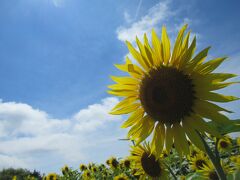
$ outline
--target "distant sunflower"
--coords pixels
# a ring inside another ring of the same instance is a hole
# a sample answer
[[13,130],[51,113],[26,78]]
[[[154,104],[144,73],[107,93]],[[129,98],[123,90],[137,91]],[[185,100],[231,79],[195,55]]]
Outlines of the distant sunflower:
[[129,180],[128,176],[122,173],[122,174],[119,175],[114,177],[114,180]]
[[131,151],[131,155],[129,158],[135,163],[136,173],[135,171],[134,175],[139,175],[141,180],[142,179],[152,178],[159,179],[168,179],[168,171],[167,171],[165,166],[163,163],[162,159],[158,157],[155,153],[151,153],[151,150],[149,144],[145,143],[144,144],[144,145],[133,146]]
[[235,169],[240,170],[240,155],[233,155],[235,156],[231,156],[230,159],[233,163],[235,168]]
[[203,153],[199,153],[197,154],[193,157],[190,158],[190,165],[191,169],[195,171],[198,170],[200,170],[205,166],[203,165],[207,166],[210,162],[210,161]]
[[121,162],[121,165],[125,168],[127,169],[130,168],[131,162],[127,157],[125,160],[124,158]]
[[91,174],[89,170],[85,170],[82,176],[83,178],[83,180],[90,180],[91,178]]
[[114,157],[111,157],[109,160],[111,161],[109,163],[111,164],[109,164],[111,168],[115,169],[116,168],[117,168],[119,164],[118,160]]
[[87,169],[87,166],[83,164],[79,164],[81,165],[79,167],[81,171],[83,171]]
[[58,178],[57,179],[57,174],[55,173],[49,173],[46,178],[46,180],[57,180]]
[[[203,165],[203,168],[197,172],[200,172],[203,176],[204,177],[209,180],[220,180],[214,167],[212,163],[207,164],[209,165]],[[226,174],[230,174],[232,173],[234,169],[228,165],[223,163],[221,160],[221,165],[223,168],[225,174],[228,175]]]
[[219,151],[221,152],[225,152],[230,150],[232,146],[231,138],[226,136],[222,138],[218,141],[218,142],[217,146]]
[[69,173],[69,168],[66,164],[61,170],[63,175],[65,175]]
[[152,46],[151,46],[145,33],[144,38],[144,44],[136,37],[136,41],[139,51],[134,48],[128,41],[126,43],[131,54],[137,61],[139,65],[133,64],[127,56],[126,63],[122,65],[116,65],[117,68],[130,74],[130,76],[118,77],[112,76],[111,79],[117,83],[108,87],[112,90],[107,91],[114,96],[126,97],[112,109],[111,114],[118,115],[132,113],[128,119],[122,126],[124,128],[131,127],[127,137],[139,143],[146,139],[154,130],[154,133],[151,145],[152,149],[160,154],[165,145],[168,152],[171,147],[172,143],[174,143],[177,151],[181,154],[188,154],[189,150],[188,144],[186,136],[200,149],[204,150],[204,146],[200,138],[195,130],[202,133],[206,132],[215,136],[220,136],[217,130],[207,124],[204,118],[223,124],[229,123],[229,119],[224,115],[220,111],[231,112],[213,103],[214,102],[227,102],[239,99],[233,96],[226,96],[211,91],[219,90],[234,83],[224,81],[237,75],[232,74],[222,73],[212,73],[226,58],[224,57],[218,58],[204,62],[208,53],[209,47],[201,51],[195,56],[193,56],[196,48],[196,36],[189,46],[190,31],[186,35],[183,35],[188,25],[184,25],[177,37],[172,53],[171,52],[170,41],[165,27],[162,28],[161,41],[153,29],[152,34]]

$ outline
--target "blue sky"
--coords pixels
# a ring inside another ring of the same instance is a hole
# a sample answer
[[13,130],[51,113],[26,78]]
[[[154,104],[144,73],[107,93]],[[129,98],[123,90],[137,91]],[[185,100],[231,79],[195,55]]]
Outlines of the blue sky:
[[[111,82],[109,75],[119,75],[113,64],[124,62],[124,57],[128,52],[124,43],[127,39],[133,42],[136,35],[141,38],[144,32],[149,33],[153,27],[159,32],[162,25],[166,25],[173,42],[177,31],[184,23],[188,23],[192,33],[197,35],[198,51],[211,44],[210,58],[229,55],[229,60],[220,67],[218,71],[233,72],[239,74],[240,70],[240,22],[238,18],[240,14],[238,8],[240,4],[237,0],[227,1],[222,0],[200,1],[181,0],[177,1],[137,0],[94,0],[90,1],[76,0],[28,0],[16,1],[0,0],[0,7],[0,100],[0,159],[0,168],[9,166],[35,168],[45,172],[56,171],[66,163],[76,168],[80,162],[102,162],[111,155],[125,156],[128,152],[128,143],[116,140],[125,136],[126,131],[118,128],[125,117],[113,117],[107,113],[118,100],[109,96],[106,92],[108,86]],[[238,112],[239,102],[234,102],[227,105],[237,113],[231,115],[231,118],[239,118],[240,113]],[[223,92],[239,96],[239,85],[227,89]]]

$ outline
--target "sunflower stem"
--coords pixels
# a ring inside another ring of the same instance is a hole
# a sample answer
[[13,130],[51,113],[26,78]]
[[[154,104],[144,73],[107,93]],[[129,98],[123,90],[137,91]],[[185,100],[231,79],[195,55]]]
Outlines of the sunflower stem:
[[177,177],[176,176],[170,167],[169,165],[168,167],[168,164],[164,162],[163,161],[164,164],[167,168],[171,174],[173,176],[174,180],[177,180]]
[[[226,176],[220,163],[220,159],[219,161],[216,156],[218,155],[214,155],[214,154],[207,143],[202,135],[197,131],[196,131],[201,139],[204,145],[206,152],[208,156],[212,162],[214,166],[220,180],[227,180]],[[217,146],[216,144],[215,146]]]

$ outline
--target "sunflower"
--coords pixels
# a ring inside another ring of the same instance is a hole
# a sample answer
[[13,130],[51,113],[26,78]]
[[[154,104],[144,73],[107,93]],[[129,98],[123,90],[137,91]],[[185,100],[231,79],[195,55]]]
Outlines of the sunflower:
[[121,162],[121,166],[127,169],[129,169],[131,164],[131,162],[127,157],[125,160],[124,158]]
[[139,51],[134,48],[132,44],[127,41],[126,44],[131,54],[136,60],[138,64],[133,64],[131,60],[126,56],[126,64],[114,65],[119,69],[130,74],[130,76],[120,76],[122,77],[111,76],[111,78],[116,84],[108,86],[111,90],[107,93],[125,98],[115,106],[110,113],[115,115],[126,114],[130,113],[128,120],[123,123],[122,128],[131,127],[128,133],[128,138],[137,142],[138,144],[147,138],[154,131],[151,146],[153,150],[160,154],[164,146],[169,151],[173,142],[177,150],[181,154],[188,154],[189,149],[187,141],[187,137],[200,149],[204,150],[204,146],[197,132],[204,133],[206,132],[215,136],[220,137],[220,133],[214,128],[208,125],[205,118],[221,124],[226,124],[231,121],[220,111],[231,112],[213,103],[214,102],[227,102],[239,99],[233,96],[227,96],[213,92],[212,91],[227,87],[235,82],[224,82],[225,80],[237,76],[233,74],[221,73],[212,73],[226,58],[222,57],[204,62],[210,48],[208,47],[199,52],[196,56],[193,56],[196,48],[196,36],[189,46],[190,31],[185,36],[186,25],[184,25],[178,35],[172,52],[171,53],[170,41],[165,27],[162,28],[161,41],[153,29],[152,34],[152,46],[151,46],[145,33],[144,38],[144,44],[136,37],[136,41]]
[[46,178],[46,180],[57,180],[58,178],[57,179],[57,174],[55,173],[49,173]]
[[79,164],[81,165],[79,167],[81,171],[83,171],[87,169],[87,166],[83,164]]
[[231,138],[227,136],[222,137],[224,138],[219,139],[217,146],[219,151],[221,152],[225,152],[230,150],[232,146]]
[[155,153],[151,153],[150,145],[147,143],[142,144],[144,145],[132,146],[131,155],[129,158],[130,159],[135,163],[136,173],[135,171],[134,175],[140,175],[140,179],[153,178],[164,179],[168,179],[168,173],[164,164],[163,163],[162,159],[158,157]]
[[231,156],[230,159],[233,163],[236,169],[239,170],[240,170],[240,155],[233,155],[235,156]]
[[122,173],[122,174],[119,175],[114,177],[114,180],[128,180],[129,179],[128,176]]
[[61,167],[62,174],[65,175],[69,173],[69,168],[66,164],[62,169]]
[[91,169],[92,172],[95,173],[97,172],[97,167],[96,166],[92,166]]
[[90,180],[91,178],[91,174],[89,170],[85,170],[82,176],[83,178],[83,180]]
[[[203,168],[197,172],[200,172],[203,176],[204,177],[207,179],[212,180],[219,180],[219,178],[215,169],[212,163],[207,164],[209,165],[203,165]],[[228,175],[226,174],[230,174],[232,173],[234,169],[228,165],[223,163],[223,161],[221,161],[221,165],[223,168],[225,174]]]
[[110,167],[114,169],[118,167],[119,163],[117,159],[115,157],[111,157],[109,160],[109,163]]
[[193,171],[200,170],[204,167],[205,164],[207,166],[210,162],[210,161],[203,153],[199,153],[197,154],[193,157],[190,158],[190,167]]

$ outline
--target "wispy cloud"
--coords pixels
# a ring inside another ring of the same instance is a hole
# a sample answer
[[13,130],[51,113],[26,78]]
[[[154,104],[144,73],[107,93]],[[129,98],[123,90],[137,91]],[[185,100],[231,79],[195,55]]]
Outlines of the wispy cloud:
[[[133,42],[134,41],[136,36],[140,36],[139,37],[143,36],[144,33],[149,32],[150,32],[152,28],[156,28],[156,24],[157,25],[164,20],[165,20],[172,15],[172,13],[169,9],[169,1],[163,1],[154,6],[148,11],[147,15],[143,16],[140,20],[133,23],[128,27],[122,26],[118,27],[117,32],[117,36],[119,40],[123,41],[127,40],[131,42]],[[139,11],[138,9],[137,13]],[[138,15],[138,14],[139,13],[135,14]]]
[[[120,124],[121,116],[114,116],[107,114],[110,110],[119,100],[115,98],[104,98],[101,103],[91,105],[86,108],[80,110],[70,118],[64,119],[55,119],[51,117],[45,112],[34,108],[27,104],[12,102],[0,102],[0,159],[1,163],[0,168],[9,167],[23,167],[32,169],[34,168],[47,171],[51,171],[48,165],[55,163],[61,166],[68,163],[74,166],[83,161],[93,161],[89,152],[89,148],[94,148],[95,150],[99,147],[104,146],[108,147],[123,135],[117,128]],[[100,155],[98,160],[102,159]]]
[[63,7],[65,2],[65,0],[50,0],[53,4],[55,7]]

